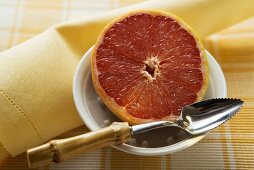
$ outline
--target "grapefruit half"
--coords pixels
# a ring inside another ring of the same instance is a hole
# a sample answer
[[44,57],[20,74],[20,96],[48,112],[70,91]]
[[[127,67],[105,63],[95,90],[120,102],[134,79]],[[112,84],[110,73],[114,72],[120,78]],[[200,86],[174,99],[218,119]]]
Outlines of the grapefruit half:
[[137,124],[160,120],[172,120],[178,117],[183,106],[187,105],[202,99],[206,91],[208,84],[208,64],[202,43],[196,34],[193,29],[176,16],[172,14],[159,11],[150,11],[138,11],[129,13],[109,23],[104,29],[97,40],[91,59],[91,68],[93,84],[97,93],[110,110],[123,121],[127,121],[131,124]]

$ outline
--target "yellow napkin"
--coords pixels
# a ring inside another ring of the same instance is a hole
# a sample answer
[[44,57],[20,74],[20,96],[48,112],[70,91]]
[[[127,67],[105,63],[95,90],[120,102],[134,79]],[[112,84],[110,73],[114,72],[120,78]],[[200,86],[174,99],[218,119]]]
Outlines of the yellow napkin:
[[155,0],[142,3],[83,20],[69,23],[61,24],[51,28],[30,40],[0,54],[0,157],[1,160],[9,154],[15,156],[23,152],[27,149],[40,144],[66,131],[82,125],[73,103],[72,94],[72,79],[75,68],[79,60],[88,48],[93,45],[99,33],[106,23],[121,14],[134,9],[148,9],[146,8],[160,9],[174,13],[182,18],[195,29],[203,37],[247,18],[254,14],[252,8],[254,5],[254,1],[250,0],[199,0],[195,1],[191,0]]

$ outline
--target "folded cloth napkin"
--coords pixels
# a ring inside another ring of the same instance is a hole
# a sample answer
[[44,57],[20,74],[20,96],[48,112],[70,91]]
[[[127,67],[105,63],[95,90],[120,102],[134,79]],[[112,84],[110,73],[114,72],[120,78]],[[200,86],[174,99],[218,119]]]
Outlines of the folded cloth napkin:
[[28,41],[4,52],[0,53],[0,160],[9,155],[15,156],[23,152],[29,148],[39,145],[58,135],[81,125],[82,123],[75,109],[72,97],[72,79],[75,68],[80,59],[87,49],[93,45],[98,35],[106,23],[119,15],[135,9],[161,9],[175,14],[182,18],[198,32],[202,38],[208,35],[231,25],[249,17],[254,15],[252,8],[254,5],[254,0],[199,0],[195,1],[191,0],[151,0],[135,5],[109,12],[105,14],[89,18],[84,20],[56,25]]

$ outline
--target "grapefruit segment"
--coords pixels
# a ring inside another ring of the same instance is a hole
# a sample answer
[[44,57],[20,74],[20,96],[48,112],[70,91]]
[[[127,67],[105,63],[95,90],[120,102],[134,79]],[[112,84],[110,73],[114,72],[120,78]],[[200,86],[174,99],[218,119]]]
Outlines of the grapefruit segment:
[[203,98],[208,85],[208,66],[204,50],[200,41],[192,29],[180,19],[171,14],[155,11],[138,11],[128,14],[117,19],[106,26],[97,41],[94,50],[91,61],[92,78],[95,89],[102,100],[114,114],[124,121],[128,121],[131,124],[137,124],[159,120],[171,120],[178,117],[183,106],[190,104]]

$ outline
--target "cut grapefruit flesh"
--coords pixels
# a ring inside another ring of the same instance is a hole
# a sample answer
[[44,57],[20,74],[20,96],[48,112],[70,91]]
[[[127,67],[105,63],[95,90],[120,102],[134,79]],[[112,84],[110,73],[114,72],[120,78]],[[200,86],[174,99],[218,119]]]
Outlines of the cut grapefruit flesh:
[[178,117],[183,106],[193,103],[203,98],[208,84],[208,65],[204,50],[201,42],[192,29],[180,19],[173,15],[168,13],[155,11],[137,11],[128,14],[117,19],[106,26],[97,40],[92,56],[91,63],[92,78],[95,89],[97,93],[110,110],[123,121],[127,121],[131,124],[137,124],[160,120],[172,120]]

